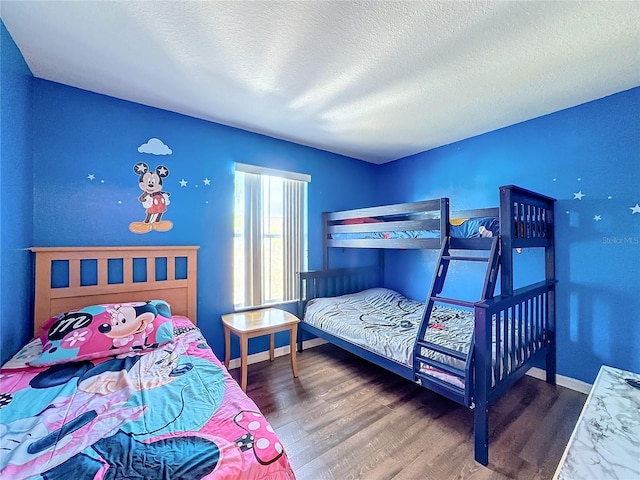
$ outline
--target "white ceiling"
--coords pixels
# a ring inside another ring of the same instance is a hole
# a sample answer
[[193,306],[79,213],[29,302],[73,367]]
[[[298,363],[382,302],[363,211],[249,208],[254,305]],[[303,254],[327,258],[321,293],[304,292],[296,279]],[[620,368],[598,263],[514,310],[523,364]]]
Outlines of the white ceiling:
[[640,85],[640,1],[483,1],[464,2],[448,1],[300,1],[296,2],[194,1],[26,1],[0,0],[0,15],[34,75],[41,78],[330,151],[375,163],[383,163],[589,101]]

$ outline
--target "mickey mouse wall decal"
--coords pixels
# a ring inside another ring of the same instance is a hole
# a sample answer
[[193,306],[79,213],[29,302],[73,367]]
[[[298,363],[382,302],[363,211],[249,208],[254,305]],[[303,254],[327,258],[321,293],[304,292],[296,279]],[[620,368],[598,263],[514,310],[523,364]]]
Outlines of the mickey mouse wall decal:
[[162,220],[162,217],[170,203],[169,197],[170,193],[162,190],[163,184],[163,179],[169,176],[169,171],[167,167],[163,165],[158,165],[154,171],[150,171],[148,165],[142,162],[135,164],[133,170],[139,177],[138,183],[139,187],[143,192],[138,199],[146,210],[146,218],[141,222],[133,222],[128,226],[131,232],[140,234],[149,232],[153,230],[162,232],[170,230],[173,226],[172,222],[167,220]]

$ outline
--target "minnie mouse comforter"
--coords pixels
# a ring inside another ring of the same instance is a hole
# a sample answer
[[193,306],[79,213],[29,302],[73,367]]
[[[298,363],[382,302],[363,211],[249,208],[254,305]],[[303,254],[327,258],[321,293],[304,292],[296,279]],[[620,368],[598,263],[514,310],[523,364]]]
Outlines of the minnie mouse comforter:
[[31,356],[42,347],[35,339],[0,370],[0,479],[141,479],[188,480],[203,479],[295,479],[294,474],[278,437],[251,399],[246,396],[217,359],[197,328],[185,317],[174,317],[175,340],[153,350],[37,368],[25,366]]

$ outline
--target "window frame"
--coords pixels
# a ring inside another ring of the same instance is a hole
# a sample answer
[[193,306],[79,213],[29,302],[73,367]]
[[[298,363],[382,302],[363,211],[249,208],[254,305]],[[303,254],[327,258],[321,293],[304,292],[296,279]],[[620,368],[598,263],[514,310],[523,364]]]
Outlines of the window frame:
[[[299,298],[297,272],[306,270],[308,263],[308,185],[311,180],[311,175],[240,163],[235,163],[234,175],[233,275],[232,294],[234,311],[239,311],[296,302]],[[266,250],[271,248],[271,243],[274,238],[282,238],[282,283],[279,287],[282,293],[281,297],[266,296],[269,289],[264,281],[270,282],[273,277],[265,278],[265,266],[272,261],[267,259]],[[264,218],[265,210],[269,211],[278,198],[282,201],[281,230],[280,234],[264,230]],[[272,180],[282,180],[282,191],[279,197],[264,198],[266,181],[270,189]],[[292,248],[300,250],[300,258],[287,256],[288,246],[293,241],[296,245]],[[300,234],[292,239],[284,238],[292,228],[297,231],[301,227]],[[287,224],[287,212],[292,209],[295,217]],[[295,271],[286,272],[287,262],[294,264]],[[257,231],[259,236],[251,239],[246,232]],[[240,177],[237,173],[256,175],[252,179],[244,175]],[[242,182],[242,192],[239,192],[238,181]],[[257,268],[253,265],[256,261],[262,262]],[[241,193],[245,198],[238,200]],[[264,243],[269,241],[269,248]],[[243,208],[242,213],[237,210]],[[242,263],[238,263],[241,257]]]

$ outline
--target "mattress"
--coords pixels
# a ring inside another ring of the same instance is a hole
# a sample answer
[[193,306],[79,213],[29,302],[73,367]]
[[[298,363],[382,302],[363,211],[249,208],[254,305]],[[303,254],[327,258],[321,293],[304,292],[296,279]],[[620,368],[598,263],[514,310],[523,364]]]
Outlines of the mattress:
[[[455,238],[476,238],[490,236],[496,236],[500,234],[498,218],[493,217],[484,217],[480,218],[469,219],[462,222],[450,225],[450,235]],[[336,240],[347,239],[417,239],[440,238],[440,230],[409,230],[405,231],[360,232],[356,233],[332,233],[331,238]]]
[[[425,306],[424,303],[409,299],[397,292],[384,288],[376,288],[334,298],[316,298],[309,301],[305,312],[304,321],[318,328],[359,346],[409,367],[413,367],[413,349]],[[426,340],[465,354],[469,352],[474,330],[474,314],[473,310],[435,305],[431,315],[430,323],[425,336]],[[435,352],[425,350],[423,354],[433,359],[457,367],[465,367],[463,363],[452,358]]]
[[[375,288],[352,294],[335,297],[311,299],[308,303],[303,321],[337,337],[413,369],[413,351],[425,305],[424,303],[409,299],[397,292],[386,288]],[[468,355],[472,344],[475,325],[474,310],[435,304],[424,339],[429,342]],[[525,330],[532,337],[532,328],[522,328],[522,337],[516,325],[512,334],[505,319],[501,318],[499,323],[494,319],[492,327],[493,385],[496,381],[495,374],[504,375],[515,367],[510,356],[503,361],[497,362],[496,348],[498,331],[503,345],[511,352],[514,339],[518,345],[525,345]],[[422,347],[420,355],[464,371],[465,361]],[[465,380],[454,375],[422,363],[420,371],[438,378],[461,388],[465,388]],[[524,347],[520,347],[520,356],[524,356]]]
[[10,479],[172,479],[295,479],[283,446],[273,429],[252,400],[245,395],[216,357],[197,328],[186,317],[173,317],[175,340],[151,350],[38,368],[25,365],[41,348],[40,339],[34,339],[0,370],[0,477]]

